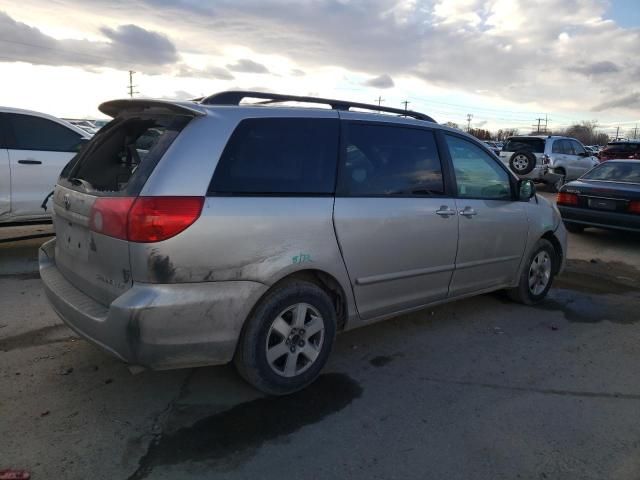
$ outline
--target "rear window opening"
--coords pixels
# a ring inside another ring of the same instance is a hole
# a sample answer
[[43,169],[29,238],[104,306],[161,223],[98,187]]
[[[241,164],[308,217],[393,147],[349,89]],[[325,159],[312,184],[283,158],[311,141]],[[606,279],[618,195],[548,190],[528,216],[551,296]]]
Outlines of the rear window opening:
[[61,180],[70,188],[80,189],[88,193],[103,194],[120,194],[137,195],[155,166],[181,131],[191,118],[186,116],[163,115],[151,117],[128,117],[118,118],[102,129],[65,168],[61,175]]
[[544,153],[545,144],[545,140],[540,138],[522,137],[509,138],[503,148],[503,151],[513,152],[520,151],[524,150],[533,153]]

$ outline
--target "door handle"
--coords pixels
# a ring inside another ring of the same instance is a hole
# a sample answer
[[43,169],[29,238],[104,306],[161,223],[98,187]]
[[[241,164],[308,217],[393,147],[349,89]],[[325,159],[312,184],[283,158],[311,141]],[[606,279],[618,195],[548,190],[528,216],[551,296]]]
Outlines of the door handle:
[[477,215],[477,212],[472,208],[468,206],[458,212],[459,214],[468,218],[470,218],[473,216]]
[[18,160],[19,165],[20,164],[29,165],[37,165],[42,164],[42,162],[37,160],[30,159],[27,159],[23,160]]
[[457,212],[453,209],[451,209],[447,206],[446,205],[442,205],[439,210],[436,211],[436,214],[443,217],[447,218],[450,216],[456,215]]

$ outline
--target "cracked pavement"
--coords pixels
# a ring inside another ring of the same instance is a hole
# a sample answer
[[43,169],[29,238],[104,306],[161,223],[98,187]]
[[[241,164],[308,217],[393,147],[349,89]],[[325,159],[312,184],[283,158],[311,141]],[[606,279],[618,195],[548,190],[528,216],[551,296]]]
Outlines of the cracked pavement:
[[407,315],[340,335],[323,376],[307,390],[285,398],[266,398],[241,381],[230,366],[132,374],[126,366],[84,341],[62,325],[44,299],[39,279],[23,266],[12,272],[18,257],[43,240],[0,244],[0,261],[11,258],[0,275],[0,468],[25,468],[34,480],[57,478],[129,479],[274,478],[395,478],[500,479],[527,478],[634,479],[640,477],[640,259],[639,236],[599,231],[570,237],[569,265],[544,304],[529,308],[509,302],[498,292]]

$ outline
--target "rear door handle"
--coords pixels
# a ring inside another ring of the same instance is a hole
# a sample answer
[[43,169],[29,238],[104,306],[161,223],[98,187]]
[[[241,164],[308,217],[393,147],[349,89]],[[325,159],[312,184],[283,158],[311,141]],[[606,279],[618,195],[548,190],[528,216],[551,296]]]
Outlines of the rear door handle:
[[459,214],[468,218],[470,218],[473,216],[477,215],[477,212],[471,207],[468,206],[458,212]]
[[42,164],[42,162],[37,160],[30,159],[27,159],[23,160],[18,160],[19,165],[20,164],[29,165],[37,165]]
[[442,206],[441,206],[439,210],[436,211],[436,214],[443,217],[447,218],[450,216],[456,215],[457,212],[453,209],[450,209],[448,206],[444,205]]

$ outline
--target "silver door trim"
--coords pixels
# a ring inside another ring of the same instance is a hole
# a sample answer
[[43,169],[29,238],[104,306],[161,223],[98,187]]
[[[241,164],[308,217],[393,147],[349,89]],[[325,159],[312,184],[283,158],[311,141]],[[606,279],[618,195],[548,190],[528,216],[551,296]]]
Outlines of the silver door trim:
[[480,260],[456,264],[455,269],[462,269],[474,267],[482,265],[505,262],[513,260],[520,260],[521,256],[519,255],[511,255],[513,256],[508,256],[492,258],[490,259]]
[[443,272],[454,270],[455,265],[443,265],[443,266],[423,268],[391,273],[358,278],[355,281],[356,285],[369,285],[382,282],[395,280]]

